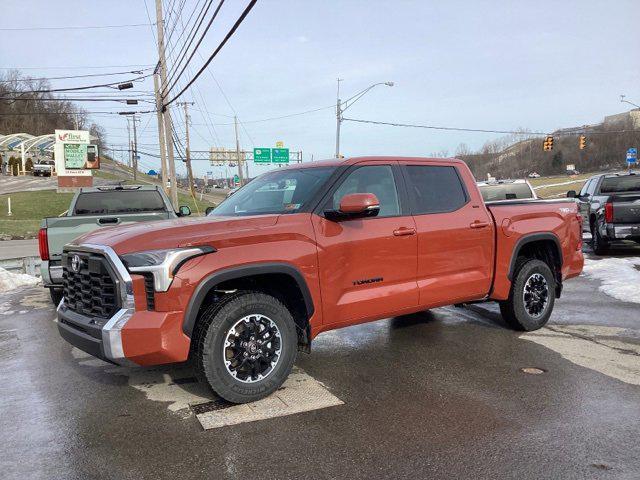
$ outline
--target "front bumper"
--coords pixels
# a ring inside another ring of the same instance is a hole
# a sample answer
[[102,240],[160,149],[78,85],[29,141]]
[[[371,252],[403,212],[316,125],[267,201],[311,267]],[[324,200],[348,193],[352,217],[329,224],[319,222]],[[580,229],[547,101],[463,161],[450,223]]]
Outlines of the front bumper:
[[147,366],[185,361],[188,357],[190,340],[182,331],[183,312],[174,311],[160,312],[147,310],[143,277],[137,276],[134,281],[115,252],[109,247],[97,245],[70,245],[67,250],[104,254],[116,273],[121,307],[108,319],[78,314],[67,307],[63,299],[58,308],[58,328],[61,336],[68,342],[81,350],[106,361],[126,366],[139,365]]

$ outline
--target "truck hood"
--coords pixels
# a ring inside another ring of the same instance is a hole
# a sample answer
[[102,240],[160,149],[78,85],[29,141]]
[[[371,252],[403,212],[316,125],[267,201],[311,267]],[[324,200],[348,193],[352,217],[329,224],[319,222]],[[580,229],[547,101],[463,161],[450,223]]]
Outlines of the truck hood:
[[250,231],[255,234],[256,230],[276,225],[279,215],[260,215],[235,217],[217,216],[185,218],[139,223],[128,225],[102,228],[79,237],[71,244],[93,244],[110,246],[118,255],[140,251],[202,245],[207,245],[215,247],[218,242],[244,236]]

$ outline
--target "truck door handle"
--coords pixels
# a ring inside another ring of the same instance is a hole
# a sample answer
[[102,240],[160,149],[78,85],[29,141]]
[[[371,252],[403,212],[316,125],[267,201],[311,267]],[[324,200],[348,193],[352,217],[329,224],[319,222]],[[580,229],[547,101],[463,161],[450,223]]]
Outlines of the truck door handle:
[[119,223],[119,219],[116,217],[106,217],[102,218],[99,218],[98,221],[99,224],[115,224]]
[[416,232],[415,228],[403,227],[401,227],[393,231],[393,235],[396,236],[401,236],[414,235]]
[[488,222],[476,221],[470,224],[470,228],[475,229],[488,227],[489,225],[489,223]]

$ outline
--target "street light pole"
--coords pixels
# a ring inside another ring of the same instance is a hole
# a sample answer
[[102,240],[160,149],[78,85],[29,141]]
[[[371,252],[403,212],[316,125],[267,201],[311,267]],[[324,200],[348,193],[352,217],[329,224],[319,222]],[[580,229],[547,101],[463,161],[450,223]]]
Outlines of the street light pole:
[[337,123],[336,130],[336,148],[335,157],[340,159],[340,129],[343,119],[342,115],[344,111],[372,89],[379,85],[385,85],[390,87],[394,86],[394,82],[390,81],[376,83],[359,92],[343,102],[341,102],[339,92],[340,82],[343,79],[338,79],[338,86],[336,108]]
[[621,103],[627,103],[637,108],[640,108],[640,105],[638,105],[634,103],[627,100],[625,100],[626,95],[622,94],[621,96],[620,94],[620,99]]

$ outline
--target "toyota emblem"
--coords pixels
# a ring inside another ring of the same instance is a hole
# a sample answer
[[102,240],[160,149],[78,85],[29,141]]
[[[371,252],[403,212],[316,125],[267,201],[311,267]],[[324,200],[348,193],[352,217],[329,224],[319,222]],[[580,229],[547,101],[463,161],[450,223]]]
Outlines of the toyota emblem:
[[79,256],[80,255],[74,254],[71,260],[71,268],[74,272],[78,273],[80,271],[81,267],[81,260]]

